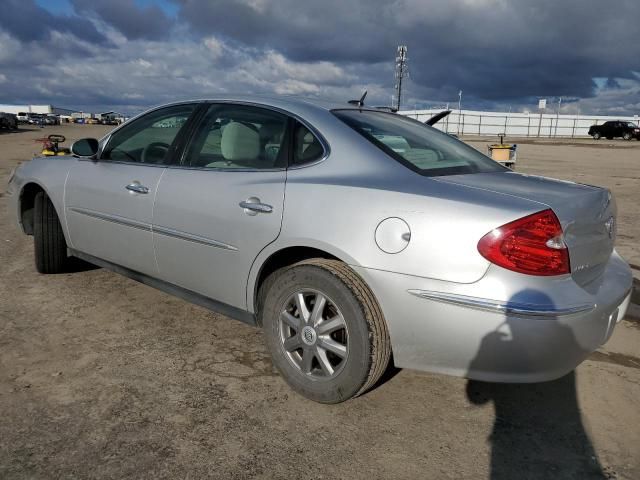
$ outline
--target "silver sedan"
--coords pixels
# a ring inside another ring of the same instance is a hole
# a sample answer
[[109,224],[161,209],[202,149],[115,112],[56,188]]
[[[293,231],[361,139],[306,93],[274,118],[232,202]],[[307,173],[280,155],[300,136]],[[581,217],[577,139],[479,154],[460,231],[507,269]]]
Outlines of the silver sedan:
[[294,390],[313,400],[333,404],[361,394],[377,383],[391,360],[397,366],[500,382],[537,382],[557,378],[569,372],[609,338],[628,306],[632,277],[629,267],[614,249],[617,205],[607,189],[512,172],[456,139],[407,117],[358,105],[332,104],[281,97],[273,98],[245,96],[176,103],[155,108],[125,123],[100,140],[84,139],[72,145],[73,156],[34,159],[21,165],[11,177],[9,189],[18,222],[25,233],[34,236],[36,269],[44,274],[65,271],[70,256],[78,257],[245,322],[262,327],[275,365]]

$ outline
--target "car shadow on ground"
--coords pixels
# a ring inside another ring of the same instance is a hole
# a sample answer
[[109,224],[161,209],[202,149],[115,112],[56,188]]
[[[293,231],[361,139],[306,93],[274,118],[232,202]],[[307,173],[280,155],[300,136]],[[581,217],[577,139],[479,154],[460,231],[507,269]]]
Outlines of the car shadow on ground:
[[17,129],[6,129],[0,128],[0,135],[3,134],[15,134],[32,132],[41,129],[38,127],[25,127],[21,126]]
[[[477,406],[493,402],[495,413],[493,428],[489,440],[491,447],[490,479],[537,478],[594,479],[610,478],[602,468],[590,439],[583,425],[577,397],[575,371],[557,380],[543,383],[525,384],[492,383],[468,380],[466,391],[469,401]],[[548,343],[548,354],[551,358],[559,352],[581,351],[572,330],[555,319],[524,319],[516,320],[508,317],[499,329],[486,335],[470,367],[470,371],[492,370],[506,368],[501,363],[515,354],[526,357],[535,334],[525,322],[555,322],[553,339]],[[511,303],[527,303],[534,297],[539,304],[552,304],[551,299],[538,292],[524,290],[512,297]]]
[[76,257],[69,257],[66,267],[62,273],[76,273],[94,270],[102,268]]

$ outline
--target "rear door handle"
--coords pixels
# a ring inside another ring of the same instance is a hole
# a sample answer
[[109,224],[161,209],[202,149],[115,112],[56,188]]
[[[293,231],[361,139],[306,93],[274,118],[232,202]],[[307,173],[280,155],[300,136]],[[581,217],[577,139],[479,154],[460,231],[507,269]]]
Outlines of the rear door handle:
[[261,203],[259,198],[255,197],[251,197],[246,200],[239,203],[239,206],[244,209],[245,213],[252,216],[257,215],[257,213],[270,213],[273,211],[273,207],[267,204]]
[[138,182],[133,182],[130,184],[126,185],[126,189],[132,192],[142,194],[148,194],[149,192],[149,188],[143,185],[142,185]]

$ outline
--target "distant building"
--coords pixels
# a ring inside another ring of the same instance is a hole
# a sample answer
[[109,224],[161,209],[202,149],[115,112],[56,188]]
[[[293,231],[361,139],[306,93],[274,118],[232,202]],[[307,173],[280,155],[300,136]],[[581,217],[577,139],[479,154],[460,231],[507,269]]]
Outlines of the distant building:
[[74,112],[73,110],[52,106],[54,105],[18,105],[0,104],[0,112],[3,112],[16,114],[24,112],[27,113],[50,114],[55,114],[68,115]]

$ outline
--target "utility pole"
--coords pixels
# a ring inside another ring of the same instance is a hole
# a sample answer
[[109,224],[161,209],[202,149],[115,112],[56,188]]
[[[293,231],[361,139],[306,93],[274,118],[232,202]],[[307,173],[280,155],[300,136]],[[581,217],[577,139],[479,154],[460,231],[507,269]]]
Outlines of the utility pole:
[[401,106],[402,84],[404,77],[408,76],[407,53],[407,46],[403,45],[399,45],[397,48],[397,55],[395,61],[395,105],[392,106],[399,112]]
[[458,125],[457,134],[460,135],[460,131],[461,115],[461,106],[462,90],[459,90],[458,97],[459,97],[458,104]]
[[538,128],[537,137],[540,137],[541,131],[542,118],[544,110],[546,109],[546,104],[547,100],[545,99],[539,99],[538,105],[539,113],[539,123]]
[[562,97],[559,97],[558,103],[558,107],[557,111],[556,120],[555,130],[554,137],[557,137],[558,124],[559,120],[560,108],[561,110]]

